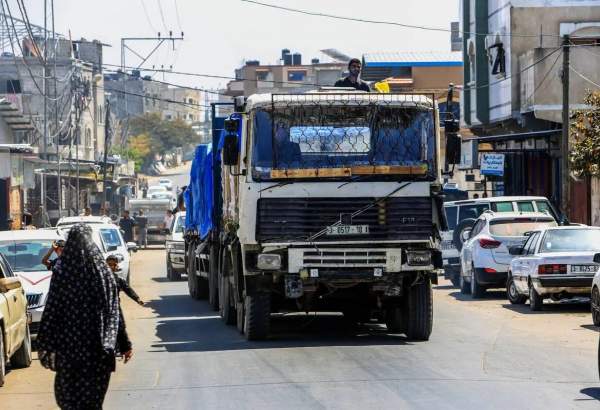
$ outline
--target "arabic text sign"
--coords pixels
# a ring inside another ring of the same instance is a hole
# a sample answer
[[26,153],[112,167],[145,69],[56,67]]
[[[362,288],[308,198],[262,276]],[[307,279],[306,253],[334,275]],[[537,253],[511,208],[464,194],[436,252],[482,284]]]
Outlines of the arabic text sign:
[[481,165],[480,169],[482,175],[503,176],[504,174],[504,162],[505,158],[504,154],[491,154],[487,153],[482,155],[481,160]]

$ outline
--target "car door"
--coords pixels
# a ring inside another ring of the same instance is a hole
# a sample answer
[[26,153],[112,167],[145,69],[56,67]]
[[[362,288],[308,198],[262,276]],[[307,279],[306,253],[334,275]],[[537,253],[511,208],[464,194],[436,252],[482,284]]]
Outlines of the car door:
[[531,273],[537,266],[535,262],[535,254],[538,241],[540,236],[540,232],[533,232],[525,245],[523,255],[519,259],[519,273],[517,282],[517,286],[520,292],[528,292],[528,280]]
[[[26,335],[27,317],[26,307],[27,308],[26,298],[22,287],[11,289],[4,293],[8,308],[8,321],[5,317],[5,323],[7,335],[7,350],[11,356],[20,344]],[[4,257],[0,257],[0,277],[5,278],[16,278],[10,267]]]
[[472,276],[472,267],[473,247],[476,240],[476,236],[480,233],[484,226],[486,222],[483,220],[478,220],[473,227],[470,234],[468,239],[463,245],[463,250],[462,250],[464,257],[460,259],[463,260],[463,266],[464,272],[468,272],[468,276]]

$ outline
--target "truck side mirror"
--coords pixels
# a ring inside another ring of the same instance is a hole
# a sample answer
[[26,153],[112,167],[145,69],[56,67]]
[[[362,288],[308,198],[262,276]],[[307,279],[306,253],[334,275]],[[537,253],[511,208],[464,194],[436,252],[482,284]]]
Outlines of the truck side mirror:
[[446,164],[459,164],[461,161],[461,139],[458,133],[459,129],[459,125],[458,120],[451,119],[453,120],[444,120],[446,143]]
[[223,161],[224,165],[229,166],[233,166],[238,165],[239,158],[238,139],[237,134],[229,134],[224,137],[223,156]]

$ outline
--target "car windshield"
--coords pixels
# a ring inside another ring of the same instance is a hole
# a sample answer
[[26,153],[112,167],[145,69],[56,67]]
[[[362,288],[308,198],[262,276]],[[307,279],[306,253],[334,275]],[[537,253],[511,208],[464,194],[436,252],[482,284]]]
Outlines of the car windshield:
[[107,247],[116,246],[122,246],[122,244],[120,236],[117,230],[115,229],[100,229],[100,233],[102,237],[102,239],[104,243]]
[[490,233],[495,236],[499,236],[520,237],[525,236],[525,233],[542,228],[557,226],[557,223],[552,219],[540,219],[524,218],[522,219],[511,219],[491,221],[490,224]]
[[381,178],[397,178],[414,179],[435,175],[435,138],[434,115],[431,109],[374,104],[356,105],[322,105],[314,102],[303,105],[290,105],[269,110],[259,109],[254,113],[253,166],[253,177],[258,180],[285,178],[346,178],[354,175],[377,175]]
[[177,217],[175,220],[175,224],[173,228],[173,233],[183,233],[184,230],[185,218],[184,216],[180,217]]
[[548,230],[540,246],[540,252],[544,253],[553,252],[566,252],[589,251],[600,251],[600,230],[592,229],[563,229],[559,230]]
[[0,242],[0,251],[7,259],[14,272],[24,272],[43,271],[47,270],[46,266],[41,263],[42,259],[52,246],[52,240],[25,240],[21,241]]

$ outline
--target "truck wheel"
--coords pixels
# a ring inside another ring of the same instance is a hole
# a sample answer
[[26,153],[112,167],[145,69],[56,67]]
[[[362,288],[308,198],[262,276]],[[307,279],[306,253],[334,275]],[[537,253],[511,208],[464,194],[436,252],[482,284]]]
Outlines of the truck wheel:
[[181,279],[181,274],[179,271],[175,271],[172,266],[172,264],[169,258],[168,257],[167,264],[167,275],[170,281],[180,281]]
[[541,311],[543,308],[543,298],[535,289],[534,287],[530,282],[529,287],[529,292],[530,310],[533,311]]
[[485,287],[484,287],[477,282],[476,274],[475,269],[476,268],[472,267],[471,288],[471,295],[473,299],[478,299],[483,297],[485,293]]
[[188,287],[190,295],[195,299],[206,299],[208,296],[208,287],[207,280],[197,275],[196,270],[195,251],[193,245],[190,249],[190,255],[188,258],[187,276],[188,282]]
[[405,321],[403,315],[404,311],[401,306],[397,306],[386,309],[385,314],[385,321],[387,328],[390,333],[402,333],[405,329],[404,330]]
[[526,303],[527,297],[518,293],[514,279],[510,274],[507,283],[507,297],[511,304],[516,304],[520,305]]
[[240,302],[236,303],[236,316],[237,316],[236,320],[237,328],[240,334],[244,334],[245,318],[245,314],[244,303]]
[[29,325],[26,325],[26,332],[25,337],[20,347],[13,355],[10,360],[11,364],[14,368],[26,368],[31,366],[32,360],[32,348],[29,327]]
[[209,288],[208,293],[208,300],[209,304],[214,311],[219,311],[219,278],[219,263],[218,252],[215,248],[215,246],[211,246],[210,254],[209,259],[209,273],[208,284]]
[[4,336],[2,327],[0,325],[0,386],[1,388],[4,384],[6,371],[6,359],[4,345]]
[[230,277],[232,274],[231,269],[230,256],[226,251],[223,255],[222,264],[222,268],[219,274],[219,288],[220,292],[219,296],[220,312],[221,317],[226,325],[235,325],[237,317],[235,310],[235,305],[232,306],[232,299]]
[[245,300],[245,323],[244,330],[247,340],[263,340],[268,337],[270,325],[270,293],[264,292],[258,292],[251,295],[246,295]]
[[433,317],[432,290],[429,278],[423,278],[422,282],[410,288],[408,294],[408,319],[406,335],[410,340],[420,340],[424,341],[428,340],[432,331]]

